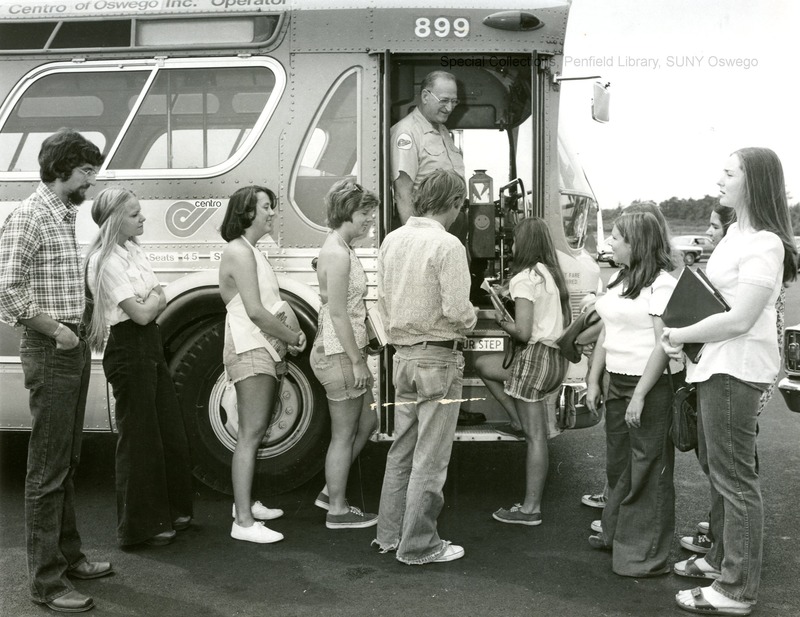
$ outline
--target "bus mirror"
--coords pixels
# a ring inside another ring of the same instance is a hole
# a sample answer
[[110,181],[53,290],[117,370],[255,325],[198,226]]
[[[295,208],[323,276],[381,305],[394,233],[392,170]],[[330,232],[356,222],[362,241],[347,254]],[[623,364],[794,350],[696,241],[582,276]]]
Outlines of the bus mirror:
[[595,82],[594,87],[594,95],[592,105],[592,118],[598,122],[605,123],[609,121],[609,114],[610,94],[608,90],[610,83],[604,85],[599,82]]

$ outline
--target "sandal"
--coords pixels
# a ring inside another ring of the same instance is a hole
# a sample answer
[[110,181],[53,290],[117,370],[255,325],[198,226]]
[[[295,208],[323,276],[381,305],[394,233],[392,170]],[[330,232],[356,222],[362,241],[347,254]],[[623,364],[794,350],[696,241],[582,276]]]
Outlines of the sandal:
[[752,607],[748,605],[740,607],[730,607],[718,608],[709,603],[704,597],[702,588],[698,587],[691,590],[693,605],[682,602],[676,594],[676,603],[682,609],[694,613],[737,617],[751,615]]
[[721,576],[721,572],[715,569],[707,570],[701,569],[695,562],[703,557],[699,555],[695,555],[684,561],[673,564],[673,572],[677,575],[692,578],[700,578],[710,580],[716,580]]

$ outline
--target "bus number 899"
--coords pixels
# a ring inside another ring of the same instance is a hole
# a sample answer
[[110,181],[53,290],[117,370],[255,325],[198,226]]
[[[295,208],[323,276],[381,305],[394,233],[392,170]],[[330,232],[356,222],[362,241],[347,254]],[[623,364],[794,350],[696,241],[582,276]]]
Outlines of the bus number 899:
[[463,38],[469,35],[469,19],[461,17],[452,19],[452,32],[450,18],[444,17],[440,17],[433,20],[433,28],[431,28],[431,18],[421,17],[416,19],[415,35],[420,38],[425,38],[430,36],[432,32],[438,37],[443,38],[452,35]]

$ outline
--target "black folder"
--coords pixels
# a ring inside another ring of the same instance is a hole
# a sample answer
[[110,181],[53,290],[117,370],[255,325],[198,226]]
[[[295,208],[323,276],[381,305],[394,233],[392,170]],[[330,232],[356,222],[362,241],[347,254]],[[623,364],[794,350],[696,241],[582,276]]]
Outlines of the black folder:
[[[729,306],[719,292],[714,287],[700,268],[695,273],[691,268],[685,267],[681,274],[661,318],[667,327],[683,327],[692,325],[711,315],[731,310]],[[692,362],[698,362],[704,343],[686,343],[682,348]]]

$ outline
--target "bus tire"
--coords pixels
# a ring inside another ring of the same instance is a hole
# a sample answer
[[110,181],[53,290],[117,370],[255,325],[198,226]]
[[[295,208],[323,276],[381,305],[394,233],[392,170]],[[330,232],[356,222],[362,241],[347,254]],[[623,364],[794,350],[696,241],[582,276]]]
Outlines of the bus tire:
[[[217,321],[202,329],[187,340],[173,357],[170,366],[181,407],[192,456],[193,474],[202,482],[213,489],[228,494],[232,494],[231,463],[238,425],[235,388],[226,384],[222,358],[224,338],[224,321]],[[311,372],[309,357],[314,333],[302,324],[309,342],[305,351],[297,356],[287,356],[288,371],[283,380],[279,397],[270,426],[257,454],[253,485],[254,495],[270,495],[293,490],[322,471],[330,438],[330,426],[324,390]]]

